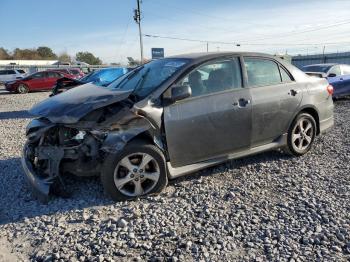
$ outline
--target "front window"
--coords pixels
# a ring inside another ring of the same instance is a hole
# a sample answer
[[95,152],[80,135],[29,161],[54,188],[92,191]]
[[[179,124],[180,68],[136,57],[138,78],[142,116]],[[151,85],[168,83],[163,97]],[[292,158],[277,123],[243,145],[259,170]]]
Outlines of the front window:
[[212,61],[201,66],[194,70],[179,83],[181,85],[188,85],[191,87],[192,95],[190,96],[194,97],[223,91],[242,87],[242,80],[241,76],[240,63],[238,58],[230,58],[228,59]]
[[333,66],[328,73],[329,74],[334,74],[336,76],[340,76],[341,74],[340,66],[338,65],[334,66]]
[[34,74],[30,77],[34,79],[38,79],[45,78],[46,77],[46,73],[44,72],[39,72]]
[[127,74],[121,77],[109,85],[108,88],[112,88],[130,90],[134,90],[133,93],[137,98],[141,99],[147,96],[163,83],[167,80],[187,64],[191,60],[187,59],[166,58],[164,59],[155,60],[151,62],[141,66],[133,70]]

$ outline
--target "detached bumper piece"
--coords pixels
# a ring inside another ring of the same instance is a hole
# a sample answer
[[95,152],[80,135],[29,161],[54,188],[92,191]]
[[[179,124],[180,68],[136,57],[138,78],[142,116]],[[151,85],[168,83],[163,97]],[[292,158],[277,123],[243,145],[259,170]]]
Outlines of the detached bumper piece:
[[55,182],[59,175],[59,166],[60,162],[64,155],[64,151],[62,148],[54,147],[41,147],[38,153],[38,158],[42,160],[48,160],[48,164],[49,172],[50,176],[45,177],[45,178],[36,173],[33,167],[33,164],[28,160],[27,155],[28,145],[25,145],[22,153],[22,157],[21,161],[25,174],[25,176],[30,185],[35,196],[41,201],[46,203],[49,199],[50,188],[54,182]]

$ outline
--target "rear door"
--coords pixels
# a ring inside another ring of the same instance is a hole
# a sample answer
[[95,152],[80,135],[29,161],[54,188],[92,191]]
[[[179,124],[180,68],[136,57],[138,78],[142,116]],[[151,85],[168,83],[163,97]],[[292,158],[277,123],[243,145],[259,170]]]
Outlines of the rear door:
[[[164,121],[167,144],[172,166],[177,167],[219,157],[234,152],[246,149],[250,147],[251,132],[251,113],[250,94],[248,89],[242,87],[241,67],[238,57],[219,60],[215,60],[207,63],[195,69],[187,76],[181,80],[181,84],[188,84],[192,90],[192,96],[164,107]],[[170,89],[164,94],[165,97],[170,94],[166,94]]]
[[63,77],[64,76],[57,72],[49,72],[51,71],[47,72],[47,77],[45,81],[46,81],[45,88],[46,89],[52,89],[55,84],[56,84],[57,80]]
[[247,77],[247,81],[252,97],[252,146],[256,146],[269,143],[271,142],[287,131],[289,123],[297,109],[301,101],[302,95],[302,88],[293,79],[291,75],[283,66],[273,59],[258,57],[244,57],[244,61]]

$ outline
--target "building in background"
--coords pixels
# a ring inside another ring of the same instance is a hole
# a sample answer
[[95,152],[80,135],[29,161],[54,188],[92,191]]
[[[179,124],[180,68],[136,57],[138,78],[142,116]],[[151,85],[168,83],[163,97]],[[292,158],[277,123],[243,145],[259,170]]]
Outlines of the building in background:
[[45,66],[54,65],[58,63],[60,61],[56,60],[0,60],[0,66]]

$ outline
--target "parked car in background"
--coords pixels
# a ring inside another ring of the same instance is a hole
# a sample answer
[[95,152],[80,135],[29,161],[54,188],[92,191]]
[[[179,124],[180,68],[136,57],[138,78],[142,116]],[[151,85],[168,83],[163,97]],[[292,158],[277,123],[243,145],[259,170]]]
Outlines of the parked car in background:
[[70,79],[63,78],[58,80],[52,91],[52,92],[51,96],[55,95],[72,88],[81,85],[88,83],[92,83],[99,86],[106,86],[120,77],[125,74],[129,71],[129,70],[130,69],[122,67],[124,68],[106,68],[94,71],[86,75],[82,78],[78,79],[74,79],[68,78]]
[[82,78],[85,74],[83,73],[81,69],[77,68],[58,68],[56,69],[49,69],[46,71],[52,71],[61,72],[65,74],[70,76],[70,78],[74,79],[78,79]]
[[49,192],[64,188],[61,174],[72,174],[80,176],[99,175],[105,190],[114,200],[123,200],[161,191],[167,184],[168,180],[233,159],[272,149],[282,148],[293,156],[302,156],[311,149],[316,136],[329,130],[334,124],[333,113],[332,88],[325,79],[308,77],[304,73],[287,62],[271,56],[259,53],[225,52],[220,53],[204,53],[184,55],[155,60],[136,68],[107,86],[97,86],[91,83],[77,87],[45,100],[33,107],[29,112],[37,118],[30,122],[26,130],[27,141],[23,148],[22,164],[29,183],[43,200],[47,199]]
[[21,93],[27,93],[31,91],[47,90],[51,90],[56,83],[58,79],[62,78],[64,77],[69,78],[70,75],[65,74],[65,73],[53,71],[42,71],[30,75],[21,79],[5,83],[5,87],[7,91]]
[[24,70],[20,69],[7,69],[5,70],[0,70],[0,84],[4,84],[4,83],[18,79],[20,79],[26,76],[26,72]]
[[350,95],[350,65],[342,64],[315,64],[313,65],[304,66],[302,69],[305,73],[311,76],[326,78],[331,85],[332,85],[334,89],[333,98],[339,98],[345,96]]

